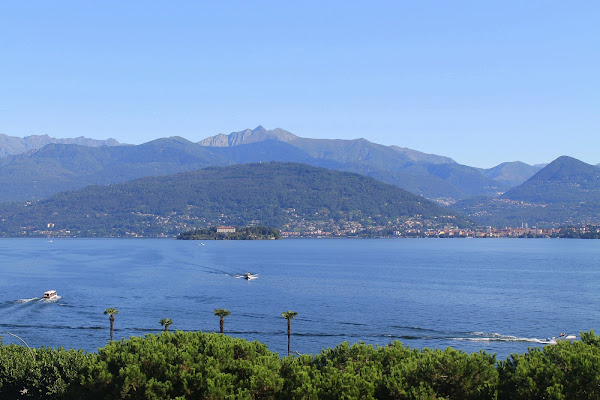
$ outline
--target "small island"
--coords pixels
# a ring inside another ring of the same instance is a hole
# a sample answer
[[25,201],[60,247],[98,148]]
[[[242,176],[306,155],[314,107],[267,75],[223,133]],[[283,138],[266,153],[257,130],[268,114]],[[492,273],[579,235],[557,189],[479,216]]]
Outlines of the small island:
[[179,234],[177,237],[178,240],[274,240],[281,239],[281,234],[277,229],[264,226],[238,227],[231,227],[212,227],[187,231]]

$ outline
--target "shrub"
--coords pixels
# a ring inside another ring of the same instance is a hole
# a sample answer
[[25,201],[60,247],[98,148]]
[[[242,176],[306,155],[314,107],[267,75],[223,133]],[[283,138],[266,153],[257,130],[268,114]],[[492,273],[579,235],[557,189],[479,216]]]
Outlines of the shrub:
[[91,366],[84,380],[84,387],[87,391],[87,398],[117,399],[121,398],[134,399],[164,399],[187,398],[226,399],[273,399],[282,386],[282,381],[279,375],[280,360],[276,353],[270,352],[263,344],[211,333],[190,332],[186,333],[178,331],[174,333],[166,332],[156,335],[147,335],[143,338],[136,337],[111,343],[99,351],[97,362]]
[[81,351],[45,348],[32,349],[35,361],[27,348],[15,345],[0,346],[0,395],[2,399],[27,398],[42,399],[61,399],[70,398],[69,392],[76,386],[83,371],[94,361],[95,355]]

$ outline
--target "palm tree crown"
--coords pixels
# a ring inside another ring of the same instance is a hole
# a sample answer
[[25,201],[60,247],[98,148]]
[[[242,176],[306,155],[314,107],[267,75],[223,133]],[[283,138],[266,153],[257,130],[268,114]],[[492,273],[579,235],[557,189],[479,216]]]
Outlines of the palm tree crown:
[[111,316],[118,314],[119,311],[117,309],[113,308],[107,308],[104,312],[104,314],[107,314]]
[[282,315],[285,319],[289,321],[290,320],[295,318],[298,314],[297,312],[289,311],[285,311],[287,312],[283,312]]

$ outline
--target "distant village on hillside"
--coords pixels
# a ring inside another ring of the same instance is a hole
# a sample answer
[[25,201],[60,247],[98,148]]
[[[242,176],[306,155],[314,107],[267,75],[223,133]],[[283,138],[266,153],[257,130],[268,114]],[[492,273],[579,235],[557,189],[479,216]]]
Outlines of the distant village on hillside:
[[[568,237],[583,237],[593,235],[600,236],[600,227],[583,226],[579,227],[559,228],[551,228],[545,229],[521,227],[508,227],[500,229],[490,227],[466,228],[461,228],[450,226],[440,229],[424,229],[412,228],[401,231],[397,230],[391,232],[383,227],[377,227],[362,231],[340,232],[342,231],[333,232],[316,229],[312,231],[299,232],[289,231],[282,231],[281,234],[283,238],[317,237],[332,237],[388,237],[409,238],[413,237],[434,238],[545,238]],[[566,236],[565,231],[572,233]]]

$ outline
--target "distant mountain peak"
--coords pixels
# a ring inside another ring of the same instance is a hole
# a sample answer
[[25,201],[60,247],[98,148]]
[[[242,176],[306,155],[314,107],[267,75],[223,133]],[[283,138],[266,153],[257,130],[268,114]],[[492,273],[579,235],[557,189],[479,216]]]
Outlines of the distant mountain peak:
[[512,187],[518,186],[530,178],[536,173],[544,167],[542,165],[534,166],[518,161],[512,162],[504,162],[492,168],[481,170],[484,175],[496,181],[505,183]]
[[594,166],[568,156],[561,156],[556,159],[546,166],[521,185],[506,192],[502,198],[520,201],[528,201],[538,203],[555,203],[600,202],[600,169]]
[[561,156],[550,163],[531,178],[532,181],[551,181],[562,180],[575,177],[578,178],[589,177],[600,177],[600,170],[594,166],[569,156]]
[[291,133],[279,128],[272,130],[267,130],[261,124],[254,129],[248,129],[237,132],[233,132],[228,135],[220,134],[207,138],[197,143],[203,146],[222,147],[229,147],[269,140],[277,140],[287,142],[292,141],[298,137]]
[[22,154],[29,151],[40,149],[49,144],[74,144],[88,147],[117,146],[122,145],[116,140],[111,138],[104,140],[97,140],[88,138],[81,136],[74,138],[68,138],[60,139],[51,137],[47,134],[43,135],[31,135],[23,138],[10,136],[4,134],[0,134],[0,157],[4,157],[10,155]]

